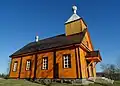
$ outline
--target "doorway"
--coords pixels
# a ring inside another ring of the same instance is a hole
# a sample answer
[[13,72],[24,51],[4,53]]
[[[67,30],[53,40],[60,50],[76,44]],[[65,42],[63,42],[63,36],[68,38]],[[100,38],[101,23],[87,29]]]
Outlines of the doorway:
[[[87,73],[88,73],[88,77],[93,77],[94,76],[94,73],[93,73],[93,65],[92,64],[90,64],[90,62],[87,61]],[[90,64],[90,65],[89,65]]]
[[55,73],[54,78],[58,79],[59,77],[59,64],[57,62],[55,66],[55,70],[54,73],[55,71],[54,75]]
[[56,63],[56,51],[54,51],[54,55],[53,66],[53,77],[54,79],[58,79],[59,77],[59,65],[60,64]]

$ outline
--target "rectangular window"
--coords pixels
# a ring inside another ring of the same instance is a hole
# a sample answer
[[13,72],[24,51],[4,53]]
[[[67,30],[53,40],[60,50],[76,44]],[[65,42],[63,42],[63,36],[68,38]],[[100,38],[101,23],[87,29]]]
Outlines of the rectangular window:
[[17,67],[18,63],[19,62],[15,61],[13,66],[13,70],[14,72],[17,71]]
[[42,68],[43,70],[47,70],[48,68],[48,57],[43,57],[42,62]]
[[67,55],[63,55],[63,63],[64,61],[63,66],[65,68],[71,68],[71,58],[70,54],[65,54]]
[[30,70],[31,66],[31,60],[27,60],[26,65],[26,70]]

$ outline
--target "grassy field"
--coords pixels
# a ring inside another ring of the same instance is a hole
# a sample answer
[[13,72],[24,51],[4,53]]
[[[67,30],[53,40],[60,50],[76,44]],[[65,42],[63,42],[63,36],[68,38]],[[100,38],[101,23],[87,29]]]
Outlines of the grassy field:
[[7,79],[9,80],[4,79],[0,79],[0,86],[43,86],[45,85],[41,85],[34,83],[24,80],[17,80]]
[[[36,84],[38,83],[33,83],[29,81],[25,80],[19,80],[7,79],[9,80],[4,79],[0,79],[0,86],[44,86],[46,85]],[[66,84],[54,83],[56,84],[52,84],[49,86],[73,86],[70,84]],[[120,81],[115,81],[114,85],[112,86],[120,86]],[[93,84],[89,85],[87,86],[107,86],[107,85]],[[108,86],[110,86],[109,84]],[[77,84],[77,86],[78,86],[78,85]]]

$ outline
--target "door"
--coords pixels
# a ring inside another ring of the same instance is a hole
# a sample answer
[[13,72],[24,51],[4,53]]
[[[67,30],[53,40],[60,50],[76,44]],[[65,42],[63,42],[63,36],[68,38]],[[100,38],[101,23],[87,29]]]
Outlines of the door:
[[53,66],[53,77],[54,79],[58,79],[59,77],[59,65],[60,64],[56,63],[56,51],[54,51],[54,55]]
[[60,64],[56,63],[55,68],[55,76],[54,76],[56,79],[59,78],[59,65]]

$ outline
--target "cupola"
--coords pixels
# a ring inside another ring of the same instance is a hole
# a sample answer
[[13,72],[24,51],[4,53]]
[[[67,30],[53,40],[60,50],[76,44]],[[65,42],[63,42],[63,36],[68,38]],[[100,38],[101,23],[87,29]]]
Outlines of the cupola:
[[73,6],[72,9],[73,13],[71,17],[65,22],[65,28],[66,36],[71,35],[78,33],[79,33],[85,29],[86,27],[87,29],[87,27],[83,20],[80,16],[77,15],[77,6]]

